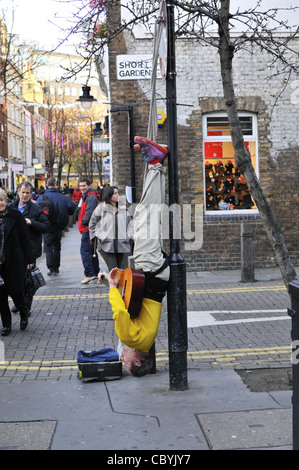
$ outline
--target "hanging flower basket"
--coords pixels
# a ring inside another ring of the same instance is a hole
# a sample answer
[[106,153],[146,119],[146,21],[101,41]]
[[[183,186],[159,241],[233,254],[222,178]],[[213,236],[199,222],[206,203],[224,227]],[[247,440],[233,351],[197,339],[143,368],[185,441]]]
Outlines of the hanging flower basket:
[[96,38],[102,38],[107,37],[108,33],[108,30],[107,23],[100,23],[96,25],[95,28],[93,37]]
[[98,6],[101,7],[99,6],[104,6],[105,4],[105,0],[90,0],[89,4],[91,8],[94,8]]

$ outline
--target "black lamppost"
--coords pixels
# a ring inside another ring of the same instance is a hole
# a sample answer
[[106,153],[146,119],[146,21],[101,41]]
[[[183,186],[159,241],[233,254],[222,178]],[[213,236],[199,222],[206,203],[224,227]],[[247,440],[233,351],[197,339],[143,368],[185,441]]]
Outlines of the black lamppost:
[[[96,122],[96,127],[91,131],[92,137],[96,138],[97,139],[101,138],[103,131],[102,127],[101,126],[101,122]],[[100,186],[102,187],[102,153],[100,150],[100,166],[99,166],[97,157],[95,157],[95,161],[96,160],[99,173]],[[94,153],[98,153],[96,149]]]
[[[186,288],[186,264],[180,253],[180,240],[174,238],[174,233],[173,226],[174,222],[171,210],[169,214],[170,250],[170,280],[167,294],[168,314],[169,367],[170,389],[175,390],[184,390],[188,388],[187,373],[187,350],[188,346],[187,331],[187,311]],[[169,206],[179,204],[178,156],[177,151],[177,116],[176,83],[175,47],[174,30],[174,7],[169,0],[167,3],[167,29],[168,43],[166,84],[167,104],[168,148],[169,152],[168,161],[169,189]]]
[[92,125],[92,121],[90,117],[82,115],[78,115],[77,118],[80,119],[87,119],[89,120],[90,132],[90,170],[90,174],[91,184],[93,184],[93,136]]

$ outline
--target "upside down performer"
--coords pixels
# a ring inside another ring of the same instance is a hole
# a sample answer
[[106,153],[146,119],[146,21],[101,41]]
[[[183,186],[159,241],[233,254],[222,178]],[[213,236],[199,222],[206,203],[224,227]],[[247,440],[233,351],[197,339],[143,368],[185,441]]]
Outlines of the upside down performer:
[[[142,151],[148,166],[141,199],[134,214],[134,248],[133,257],[136,270],[143,272],[145,277],[144,293],[140,312],[137,318],[131,318],[118,287],[119,281],[118,268],[113,268],[109,274],[101,272],[98,276],[100,283],[103,276],[108,280],[109,288],[109,300],[112,308],[115,325],[115,330],[119,339],[123,346],[121,357],[125,368],[129,374],[140,377],[148,373],[152,367],[152,360],[149,351],[154,342],[158,332],[162,306],[162,300],[166,292],[169,279],[169,270],[168,261],[162,250],[161,233],[162,229],[161,220],[161,208],[164,202],[165,194],[165,172],[164,161],[168,152],[167,147],[158,144],[142,137],[135,137],[136,146]],[[155,213],[155,218],[151,217]]]

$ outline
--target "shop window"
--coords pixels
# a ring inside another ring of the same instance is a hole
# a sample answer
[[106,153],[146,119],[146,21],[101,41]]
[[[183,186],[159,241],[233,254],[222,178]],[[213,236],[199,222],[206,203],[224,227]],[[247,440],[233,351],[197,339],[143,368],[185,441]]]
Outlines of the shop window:
[[[204,169],[205,189],[205,207],[207,212],[220,211],[228,214],[232,211],[256,210],[256,207],[252,199],[244,178],[238,169],[235,161],[233,145],[232,144],[227,116],[225,113],[211,113],[203,116]],[[246,147],[250,152],[252,163],[257,175],[258,175],[257,136],[257,124],[256,115],[247,113],[240,113],[239,115]]]

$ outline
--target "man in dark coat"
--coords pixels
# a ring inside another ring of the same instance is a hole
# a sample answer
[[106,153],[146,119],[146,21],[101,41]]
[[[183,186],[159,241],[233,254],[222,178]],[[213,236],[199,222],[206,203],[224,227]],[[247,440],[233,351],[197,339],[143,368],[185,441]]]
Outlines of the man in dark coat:
[[34,260],[32,252],[29,230],[22,214],[16,210],[7,205],[7,196],[4,190],[0,188],[0,285],[0,310],[3,327],[1,334],[6,337],[11,331],[11,312],[9,306],[8,299],[9,295],[20,312],[21,321],[20,326],[20,330],[25,330],[28,324],[28,309],[25,302],[25,277],[27,266],[32,267]]
[[69,219],[69,215],[74,214],[76,207],[72,200],[58,191],[55,178],[52,177],[47,180],[47,190],[36,200],[39,205],[44,198],[48,198],[53,204],[55,210],[50,219],[50,231],[44,235],[45,250],[46,256],[46,263],[49,270],[48,275],[57,275],[59,271],[61,255],[61,240],[63,231],[68,224]]
[[[47,233],[50,229],[50,223],[47,217],[42,210],[41,207],[32,201],[33,186],[27,181],[20,184],[17,191],[18,199],[11,204],[11,207],[20,211],[23,215],[29,229],[32,251],[34,259],[34,267],[36,263],[36,259],[42,255],[42,234]],[[26,291],[26,301],[29,311],[31,308],[33,297]],[[18,312],[17,306],[13,306],[11,311],[15,313]]]

